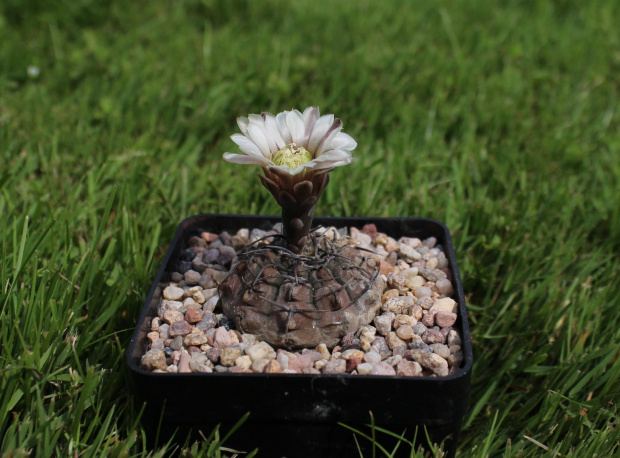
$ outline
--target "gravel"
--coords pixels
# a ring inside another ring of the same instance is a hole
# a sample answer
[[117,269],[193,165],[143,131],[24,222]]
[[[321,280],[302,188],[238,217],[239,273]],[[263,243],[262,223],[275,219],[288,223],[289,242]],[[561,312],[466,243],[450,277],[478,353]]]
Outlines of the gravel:
[[418,377],[443,377],[457,370],[463,361],[462,338],[455,326],[458,321],[458,303],[453,299],[454,289],[446,255],[434,237],[423,239],[406,237],[396,240],[380,232],[372,224],[362,228],[324,228],[329,237],[350,236],[351,243],[374,252],[370,254],[384,278],[386,286],[381,299],[382,305],[373,322],[346,336],[332,349],[321,343],[316,347],[293,352],[275,348],[265,342],[258,341],[254,335],[240,333],[234,329],[234,323],[222,314],[218,286],[226,277],[237,261],[236,253],[249,243],[262,239],[268,242],[275,231],[241,229],[235,234],[205,232],[188,240],[188,249],[184,250],[162,293],[162,298],[146,338],[147,347],[140,366],[149,371],[175,373],[210,372],[309,374],[337,374]]

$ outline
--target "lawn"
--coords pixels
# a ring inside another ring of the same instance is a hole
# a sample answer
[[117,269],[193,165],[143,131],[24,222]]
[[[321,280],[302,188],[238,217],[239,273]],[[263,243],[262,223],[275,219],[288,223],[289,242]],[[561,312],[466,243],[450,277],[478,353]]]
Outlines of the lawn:
[[[258,182],[256,167],[225,163],[221,154],[237,151],[229,136],[237,131],[236,116],[319,105],[323,113],[335,113],[358,143],[353,165],[335,170],[315,213],[323,215],[429,217],[445,222],[451,229],[467,296],[475,357],[470,404],[459,446],[460,456],[610,456],[620,452],[620,256],[620,1],[375,1],[194,0],[161,2],[2,0],[0,12],[0,451],[7,456],[165,455],[170,449],[148,449],[126,386],[124,352],[151,283],[180,219],[199,213],[277,214],[277,204]],[[194,444],[192,454],[208,454],[209,443]]]

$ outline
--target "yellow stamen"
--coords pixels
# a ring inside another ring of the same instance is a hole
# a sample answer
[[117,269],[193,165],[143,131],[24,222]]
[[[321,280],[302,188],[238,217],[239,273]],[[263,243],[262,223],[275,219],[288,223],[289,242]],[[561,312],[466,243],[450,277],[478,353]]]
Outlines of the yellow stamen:
[[290,143],[274,155],[272,160],[275,165],[288,165],[292,170],[300,165],[311,162],[313,158],[311,153],[301,146],[297,148],[295,143]]

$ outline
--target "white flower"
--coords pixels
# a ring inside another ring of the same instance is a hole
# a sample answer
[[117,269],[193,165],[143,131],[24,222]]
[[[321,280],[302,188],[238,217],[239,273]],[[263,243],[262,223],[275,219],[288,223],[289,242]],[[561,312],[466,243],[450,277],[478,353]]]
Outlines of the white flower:
[[270,171],[279,175],[287,174],[291,176],[304,175],[310,172],[328,172],[336,167],[349,164],[353,161],[351,152],[357,145],[354,139],[346,133],[341,132],[342,122],[331,115],[320,116],[319,107],[309,107],[302,113],[297,110],[285,111],[275,116],[269,113],[251,114],[247,117],[241,117],[236,120],[243,134],[235,134],[230,137],[239,147],[244,154],[224,153],[224,159],[229,162],[243,164],[257,164]]

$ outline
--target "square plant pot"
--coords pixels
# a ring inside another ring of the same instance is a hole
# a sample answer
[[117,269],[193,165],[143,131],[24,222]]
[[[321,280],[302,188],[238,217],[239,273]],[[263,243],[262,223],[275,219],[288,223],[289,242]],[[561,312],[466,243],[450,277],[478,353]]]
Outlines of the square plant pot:
[[[145,405],[142,420],[150,440],[168,441],[173,435],[181,441],[190,433],[208,435],[215,426],[221,424],[221,435],[249,411],[249,416],[240,428],[226,441],[226,446],[238,450],[250,451],[259,447],[259,456],[322,457],[358,456],[357,445],[350,432],[341,423],[367,433],[371,411],[377,426],[412,438],[417,428],[417,441],[445,442],[445,450],[454,455],[461,426],[467,408],[473,358],[464,293],[449,232],[446,226],[436,221],[422,218],[371,218],[315,217],[313,226],[362,227],[367,224],[376,224],[377,230],[397,239],[403,236],[422,238],[435,237],[442,246],[448,259],[454,291],[453,297],[458,304],[458,319],[454,326],[460,333],[464,358],[460,367],[446,377],[419,377],[340,374],[336,375],[241,373],[152,373],[140,367],[140,359],[147,349],[147,334],[171,275],[190,237],[199,235],[205,231],[215,233],[226,231],[233,234],[242,228],[271,229],[279,217],[204,214],[188,218],[181,222],[148,296],[126,355],[132,391],[137,406]],[[390,436],[378,434],[379,444],[390,445]],[[372,446],[365,438],[357,437],[362,449]],[[403,443],[398,450],[409,457],[410,449]]]

